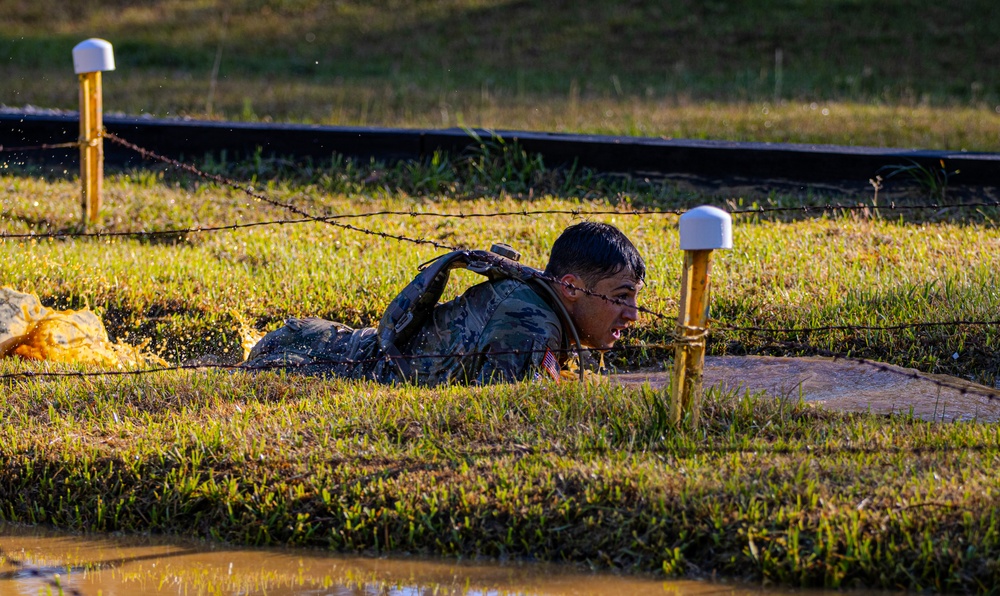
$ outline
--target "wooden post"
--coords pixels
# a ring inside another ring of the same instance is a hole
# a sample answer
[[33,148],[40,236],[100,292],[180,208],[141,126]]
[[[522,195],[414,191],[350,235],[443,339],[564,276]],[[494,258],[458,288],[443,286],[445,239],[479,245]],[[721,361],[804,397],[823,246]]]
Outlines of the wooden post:
[[697,428],[700,417],[700,405],[705,346],[705,332],[709,299],[710,250],[691,250],[684,252],[684,261],[681,279],[681,293],[676,334],[679,342],[675,350],[671,406],[671,417],[675,424],[680,422],[684,412],[691,412],[691,425]]
[[710,257],[713,249],[727,249],[732,247],[731,218],[728,213],[712,206],[701,206],[686,212],[680,219],[681,248],[684,252],[684,263],[681,278],[681,291],[677,329],[677,339],[671,388],[670,415],[674,424],[680,424],[685,413],[689,413],[691,428],[697,428],[700,422],[700,412],[710,290]]
[[101,205],[103,181],[103,128],[102,105],[102,76],[100,71],[79,74],[80,86],[80,168],[82,209],[84,226],[87,222],[96,223]]
[[101,197],[103,182],[103,118],[102,71],[115,70],[112,45],[104,40],[93,38],[76,45],[73,50],[74,71],[79,75],[80,87],[79,97],[80,101],[80,163],[82,218],[83,225],[96,222],[101,205]]

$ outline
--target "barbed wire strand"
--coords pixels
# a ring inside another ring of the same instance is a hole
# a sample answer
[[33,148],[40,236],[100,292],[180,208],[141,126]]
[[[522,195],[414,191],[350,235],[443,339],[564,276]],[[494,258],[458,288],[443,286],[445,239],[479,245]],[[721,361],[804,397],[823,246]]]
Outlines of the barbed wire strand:
[[957,326],[1000,326],[1000,320],[953,320],[951,321],[923,322],[904,323],[880,326],[874,325],[831,325],[815,327],[789,328],[777,328],[746,326],[748,327],[721,325],[712,326],[713,331],[723,331],[774,334],[791,334],[833,331],[890,331],[923,328]]
[[[311,216],[307,218],[270,220],[213,226],[200,226],[159,230],[109,231],[82,232],[72,231],[50,232],[0,233],[0,239],[32,239],[55,238],[172,236],[206,232],[233,230],[252,227],[334,221],[334,220],[392,216],[451,218],[483,218],[517,216],[558,215],[571,215],[577,217],[597,215],[664,215],[668,212],[651,212],[634,211],[628,212],[608,210],[524,210],[483,213],[453,213],[388,210],[369,212]],[[682,214],[682,210],[675,213]]]
[[803,213],[818,212],[867,210],[872,211],[884,210],[893,211],[965,208],[990,207],[1000,207],[1000,201],[977,201],[964,203],[934,203],[912,204],[897,204],[891,201],[888,205],[866,204],[845,205],[837,204],[812,206],[806,205],[791,207],[758,207],[735,209],[727,211],[732,215],[750,215],[779,212],[799,212]]
[[72,141],[74,142],[69,142],[53,144],[44,144],[29,146],[17,146],[11,147],[0,144],[0,152],[18,152],[35,151],[68,148],[77,148],[81,145],[80,141]]
[[[72,377],[100,377],[133,376],[189,370],[219,369],[233,371],[259,372],[271,370],[293,372],[298,369],[320,366],[353,366],[383,362],[390,362],[397,359],[409,360],[459,358],[474,356],[520,355],[542,353],[549,351],[555,353],[576,353],[575,350],[511,350],[462,352],[427,354],[402,354],[394,356],[385,354],[370,358],[352,359],[315,358],[306,363],[274,363],[268,362],[256,365],[208,363],[196,363],[135,369],[92,371],[49,371],[41,372],[29,371],[0,374],[0,380]],[[990,401],[1000,401],[1000,392],[987,389],[983,391],[933,378],[914,370],[906,370],[884,363],[827,350],[810,345],[785,342],[780,347],[808,352],[837,361],[843,361],[869,367],[879,371],[929,383],[941,388],[957,392],[962,395],[971,395],[984,398]],[[674,349],[686,339],[678,337],[676,341],[668,343],[625,345],[606,349],[585,351],[602,353],[658,349]]]
[[[679,216],[685,212],[681,209],[643,210],[586,210],[578,209],[516,210],[497,212],[450,213],[392,210],[319,216],[307,213],[292,205],[273,200],[254,192],[252,188],[220,175],[207,173],[197,168],[141,147],[105,130],[103,135],[110,140],[139,153],[145,158],[165,163],[221,185],[240,190],[261,201],[304,215],[303,219],[285,219],[213,226],[201,226],[149,231],[113,231],[79,232],[71,231],[36,233],[0,233],[0,239],[29,239],[83,237],[133,237],[183,235],[195,233],[234,230],[251,227],[316,222],[330,223],[334,220],[386,216],[457,218],[485,218],[514,216],[569,215],[576,217],[602,215],[639,216]],[[792,207],[754,207],[728,210],[731,215],[756,215],[772,212],[798,212],[802,213],[835,211],[880,209],[897,210],[990,207],[1000,206],[998,201],[981,201],[972,203],[898,205],[893,202],[883,206],[863,204],[849,205],[840,204],[811,206],[807,205]],[[79,142],[8,148],[7,150],[49,149],[78,146]],[[446,245],[427,240],[420,240],[399,236],[395,239],[419,243],[428,243],[440,248],[451,248]],[[369,230],[365,233],[385,234]],[[346,224],[340,227],[354,228]]]
[[[238,230],[246,228],[318,222],[328,222],[337,220],[395,216],[468,219],[521,216],[528,217],[543,215],[569,215],[575,217],[604,216],[681,216],[686,210],[600,210],[566,209],[531,210],[523,209],[497,212],[448,213],[407,210],[385,210],[368,212],[319,215],[297,219],[280,219],[211,226],[199,226],[158,230],[108,231],[85,232],[73,231],[10,233],[0,233],[0,239],[13,239],[80,238],[183,236],[200,233]],[[967,203],[901,206],[894,209],[963,208],[977,206],[1000,207],[1000,203],[984,203]],[[770,211],[803,210],[799,207],[765,209],[739,210],[727,211],[732,215],[752,215]],[[824,211],[838,210],[871,209],[871,206],[823,206]]]
[[[147,159],[157,160],[200,177],[243,192],[256,199],[301,215],[304,219],[258,222],[182,230],[142,232],[94,232],[85,235],[156,235],[188,233],[283,223],[318,222],[365,234],[418,244],[424,244],[447,250],[463,250],[463,248],[451,246],[431,240],[416,238],[376,231],[334,221],[335,218],[368,217],[379,215],[417,215],[416,211],[377,212],[362,214],[345,214],[329,216],[316,216],[296,206],[276,200],[254,191],[253,187],[216,174],[210,174],[190,165],[138,146],[110,132],[104,131],[104,136],[113,142],[133,150]],[[975,325],[996,325],[997,321],[960,321],[956,322],[927,322],[882,326],[864,326],[833,325],[813,328],[774,329],[762,327],[719,327],[720,331],[736,331],[766,333],[806,333],[839,330],[895,330],[956,324]],[[736,209],[731,214],[755,214],[779,211],[796,211],[800,212],[854,209],[905,209],[943,208],[940,203],[921,205],[889,206],[865,205],[838,205]],[[494,217],[504,215],[528,215],[528,210],[497,213],[453,214],[433,213],[418,214],[444,217]],[[533,275],[547,281],[554,282],[619,304],[623,301],[576,287],[556,279]],[[883,364],[831,353],[831,357],[872,365],[883,371],[900,373]],[[912,373],[916,377],[965,394],[968,388],[951,386],[940,381]],[[666,214],[677,215],[679,211],[639,212],[615,211],[603,212],[623,215],[632,214],[639,215]],[[950,205],[954,207],[1000,206],[1000,202],[981,202]],[[41,145],[34,148],[50,148],[78,146],[79,142],[56,145]],[[543,210],[547,212],[578,215],[583,211],[573,210]],[[13,375],[0,375],[0,379],[15,376],[36,375],[41,373],[17,373]],[[668,318],[661,313],[640,309],[659,318]],[[125,374],[127,371],[109,371],[105,374]],[[148,369],[154,372],[179,368]],[[431,358],[431,355],[419,355],[412,358]],[[449,354],[438,357],[454,357],[459,354]],[[543,211],[533,211],[533,215],[541,214]],[[194,366],[184,368],[202,368],[206,366]],[[29,235],[5,236],[8,237],[24,237]],[[86,373],[58,373],[65,375]],[[991,399],[997,399],[992,395],[987,395]],[[33,237],[46,237],[38,234]]]
[[[313,358],[307,363],[274,363],[268,362],[258,365],[249,366],[246,362],[237,364],[207,363],[193,363],[145,368],[93,371],[53,371],[39,372],[29,371],[0,374],[0,380],[23,378],[124,376],[139,375],[186,370],[213,369],[254,371],[267,370],[291,370],[319,365],[360,365],[397,360],[423,360],[514,355],[528,355],[550,353],[571,356],[578,356],[578,350],[572,348],[566,349],[547,348],[541,349],[523,349],[472,351],[461,351],[445,353],[410,354],[386,354],[365,358],[347,358],[341,359],[322,357]],[[677,341],[669,343],[647,343],[620,345],[609,348],[583,350],[586,354],[659,349],[674,349],[681,342],[689,338],[677,338]]]
[[[85,232],[75,231],[11,233],[0,233],[0,239],[14,239],[134,237],[176,236],[208,232],[228,231],[254,227],[333,221],[335,220],[393,216],[470,219],[520,216],[527,217],[542,215],[569,215],[575,217],[600,216],[681,216],[687,210],[605,210],[559,209],[533,210],[523,209],[495,212],[452,213],[406,210],[384,210],[367,212],[318,215],[296,219],[281,219],[210,226],[199,226],[158,230],[106,231]],[[834,205],[819,207],[797,207],[739,210],[727,211],[732,215],[751,215],[775,211],[799,211],[811,209],[820,209],[824,211],[870,209],[868,205],[849,206]],[[1000,202],[937,204],[899,206],[892,209],[935,209],[981,207],[999,207]]]
[[[88,232],[52,232],[46,233],[0,234],[0,238],[23,239],[70,237],[159,236],[216,231],[234,230],[248,227],[291,224],[342,219],[384,216],[437,217],[446,218],[484,218],[514,216],[559,215],[585,216],[602,215],[643,216],[677,216],[685,212],[681,209],[643,210],[592,210],[570,209],[524,210],[496,212],[452,213],[387,210],[372,212],[319,216],[311,215],[299,220],[276,220],[227,225],[169,229],[156,231]],[[936,203],[909,205],[899,205],[892,201],[888,205],[860,204],[805,205],[792,207],[765,207],[735,208],[728,211],[731,215],[756,215],[773,212],[798,212],[802,213],[856,210],[915,210],[983,207],[999,207],[1000,201],[980,201],[969,203]],[[148,159],[158,160],[223,185],[246,191],[248,187],[219,175],[207,173],[129,142],[105,130],[103,135],[110,140],[138,152]],[[5,148],[0,144],[0,151],[52,149],[79,146],[78,142]],[[286,209],[297,210],[293,205],[273,201],[259,195],[251,194],[255,198]]]
[[[220,175],[206,173],[196,167],[141,147],[105,130],[104,135],[114,142],[131,149],[148,159],[157,160],[198,176],[241,191],[252,197],[278,207],[286,209],[313,221],[364,234],[400,241],[433,246],[437,248],[452,251],[467,250],[467,248],[448,245],[431,240],[414,238],[406,236],[381,232],[338,222],[312,214],[296,206],[276,200],[254,190],[252,186],[245,185]],[[516,266],[529,273],[532,278],[556,284],[619,305],[625,306],[661,319],[668,318],[664,315],[649,309],[581,287],[527,268],[515,263]]]

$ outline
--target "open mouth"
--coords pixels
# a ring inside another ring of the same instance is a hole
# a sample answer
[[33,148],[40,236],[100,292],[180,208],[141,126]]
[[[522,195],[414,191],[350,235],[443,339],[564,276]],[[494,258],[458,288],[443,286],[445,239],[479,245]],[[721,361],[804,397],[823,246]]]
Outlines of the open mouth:
[[622,333],[622,329],[618,328],[613,328],[611,332],[611,333],[613,337],[616,341],[620,339]]

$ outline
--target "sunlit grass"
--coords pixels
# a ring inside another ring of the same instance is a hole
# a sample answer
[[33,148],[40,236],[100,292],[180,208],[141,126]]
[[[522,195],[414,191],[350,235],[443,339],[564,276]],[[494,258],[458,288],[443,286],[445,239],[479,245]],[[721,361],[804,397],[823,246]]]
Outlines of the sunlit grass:
[[[680,433],[664,422],[664,395],[648,388],[538,384],[424,389],[209,369],[129,377],[24,377],[0,381],[0,518],[89,530],[179,533],[238,543],[303,545],[370,553],[394,552],[561,560],[634,571],[748,578],[786,585],[989,592],[997,576],[996,427],[985,423],[930,424],[903,416],[841,415],[786,400],[709,392],[699,433]],[[996,150],[999,131],[990,3],[765,3],[641,4],[623,11],[614,3],[428,3],[233,3],[225,26],[221,3],[172,1],[145,5],[0,2],[6,20],[0,103],[74,109],[77,89],[67,59],[73,43],[96,34],[114,41],[120,69],[105,77],[106,109],[126,113],[389,126],[467,126],[671,137]],[[723,330],[724,326],[803,327],[997,319],[1000,301],[995,282],[1000,244],[995,210],[887,211],[736,217],[734,249],[713,256],[710,354],[791,354],[830,350],[995,384],[999,364],[996,328],[966,325],[901,330],[774,335]],[[212,353],[225,363],[240,360],[240,328],[274,329],[287,317],[317,315],[355,325],[372,324],[418,266],[442,252],[314,222],[150,238],[0,240],[0,284],[39,294],[47,306],[95,309],[116,339],[143,342],[173,363]],[[207,164],[316,215],[386,209],[459,213],[528,209],[589,210],[822,204],[822,194],[705,195],[665,184],[556,175],[531,159],[505,154],[477,179],[474,164]],[[100,229],[152,231],[288,218],[290,214],[244,195],[155,170],[109,173]],[[406,215],[350,221],[373,231],[477,248],[508,241],[537,267],[571,215],[446,219]],[[622,227],[648,259],[648,283],[639,303],[667,318],[644,316],[623,343],[669,341],[679,291],[676,215],[591,215]],[[11,166],[0,178],[0,231],[41,233],[77,229],[80,189],[63,174]],[[621,368],[668,365],[669,351],[626,352],[612,362]],[[0,374],[81,369],[5,359]],[[479,279],[457,272],[449,296]],[[209,93],[215,56],[222,56],[217,86]],[[871,205],[868,194],[836,200]],[[775,49],[784,50],[780,86]]]
[[[240,330],[249,326],[268,331],[290,316],[321,316],[355,326],[374,325],[385,306],[415,274],[417,266],[443,252],[430,246],[393,241],[315,221],[213,232],[191,232],[144,238],[121,237],[3,241],[0,277],[6,285],[39,294],[47,305],[76,308],[88,305],[102,315],[115,338],[135,342],[149,340],[153,349],[171,362],[211,354],[229,361],[240,358]],[[999,298],[990,279],[999,266],[1000,238],[987,212],[891,212],[880,218],[874,210],[815,218],[737,216],[733,250],[715,253],[712,314],[719,327],[820,327],[830,325],[886,325],[955,320],[995,321]],[[405,215],[339,220],[373,231],[456,247],[487,248],[494,242],[507,242],[523,253],[523,262],[542,268],[557,233],[582,216],[563,213],[523,216],[447,218],[420,216],[422,212],[455,214],[532,211],[613,212],[590,217],[616,224],[629,235],[645,256],[650,271],[641,304],[666,318],[646,315],[630,334],[631,340],[668,341],[676,311],[680,262],[675,214],[636,216],[628,213],[635,204],[680,210],[706,202],[733,209],[749,199],[701,196],[657,186],[653,196],[638,188],[611,198],[516,197],[504,194],[476,199],[389,192],[387,187],[355,187],[334,169],[316,168],[309,179],[256,180],[269,198],[321,215],[393,210]],[[786,352],[785,340],[883,360],[932,372],[957,373],[992,385],[996,376],[995,331],[973,326],[904,332],[845,332],[792,336],[773,336],[719,330],[710,344],[710,353]],[[300,218],[242,192],[186,182],[152,172],[135,171],[108,178],[102,228],[107,232],[168,230]],[[79,221],[78,188],[73,181],[11,175],[2,179],[6,233],[72,231]],[[425,179],[426,170],[401,165],[394,170],[374,168],[383,184]],[[779,205],[816,204],[822,197],[775,196],[766,200]],[[477,281],[474,275],[459,271],[446,297]],[[465,184],[435,169],[459,197]],[[621,366],[653,363],[625,353]],[[363,168],[347,177],[354,180],[373,177]],[[326,190],[323,185],[354,189],[347,192]],[[871,197],[858,196],[845,201],[871,202]]]
[[[990,423],[933,424],[902,417],[831,413],[790,400],[709,392],[699,433],[678,433],[664,418],[665,394],[647,388],[544,383],[427,389],[208,369],[112,377],[23,377],[1,381],[0,519],[99,531],[149,531],[193,535],[235,543],[301,545],[355,552],[532,558],[673,575],[722,575],[804,586],[985,590],[1000,546],[993,514],[997,436]],[[172,362],[212,353],[225,363],[239,361],[241,326],[274,329],[284,317],[317,315],[357,325],[372,324],[420,264],[442,251],[313,222],[145,238],[7,239],[0,242],[0,279],[19,290],[37,292],[48,306],[94,308],[117,339],[143,342]],[[736,217],[733,249],[714,254],[712,326],[788,327],[995,318],[1000,299],[993,282],[1000,240],[990,211],[879,212],[873,207],[866,212]],[[639,302],[668,318],[643,317],[624,343],[670,340],[681,262],[674,215],[631,215],[633,205],[681,209],[708,201],[729,208],[758,201],[785,206],[823,202],[822,195],[708,196],[657,185],[588,178],[589,199],[576,197],[578,182],[539,170],[526,158],[526,183],[565,193],[506,192],[496,173],[453,163],[380,166],[260,163],[203,166],[253,183],[267,196],[319,215],[383,210],[454,213],[536,210],[623,211],[592,217],[621,227],[647,258],[648,284]],[[717,329],[709,344],[710,353],[788,353],[824,349],[995,382],[997,333],[990,327],[958,326],[889,332],[840,332],[791,337],[806,348],[790,347],[779,337]],[[155,169],[108,173],[101,227],[104,231],[160,230],[287,218],[289,213],[246,195]],[[541,267],[558,232],[580,215],[437,218],[409,214],[352,220],[352,225],[469,248],[504,240],[523,252],[523,262]],[[61,175],[22,171],[0,176],[4,233],[72,231],[78,224],[78,183]],[[627,352],[613,363],[625,368],[668,365],[670,352]],[[90,369],[8,359],[0,361],[0,374]],[[454,276],[449,296],[478,279],[461,271]],[[503,172],[513,152],[484,163]],[[871,196],[837,197],[840,202],[870,203]],[[420,192],[431,177],[442,194]],[[474,183],[458,175],[479,172]]]
[[664,397],[647,389],[538,384],[427,390],[346,382],[200,371],[117,379],[24,380],[13,384],[0,400],[9,421],[0,431],[0,516],[5,519],[100,531],[154,531],[203,536],[234,543],[320,546],[344,551],[432,553],[456,556],[526,557],[661,573],[756,578],[788,585],[978,590],[990,583],[989,563],[999,548],[991,502],[995,497],[993,463],[999,447],[991,424],[930,424],[901,417],[829,414],[808,406],[754,396],[708,395],[702,433],[681,435],[658,420],[653,404]]

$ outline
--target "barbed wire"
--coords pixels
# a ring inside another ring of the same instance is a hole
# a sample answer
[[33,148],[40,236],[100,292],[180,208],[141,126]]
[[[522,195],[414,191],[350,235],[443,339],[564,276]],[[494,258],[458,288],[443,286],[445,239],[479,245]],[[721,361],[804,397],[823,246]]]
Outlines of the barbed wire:
[[888,325],[830,325],[815,327],[789,328],[778,328],[747,326],[746,327],[722,325],[714,326],[712,331],[724,331],[758,333],[789,334],[808,333],[834,331],[890,331],[919,328],[958,326],[1000,326],[1000,320],[953,320],[951,321],[923,322],[904,323]]
[[252,227],[320,222],[324,223],[336,220],[391,216],[451,218],[483,218],[517,216],[558,215],[571,215],[577,217],[600,215],[655,215],[682,214],[683,211],[672,212],[597,210],[562,209],[556,210],[526,210],[480,213],[451,213],[392,210],[312,216],[307,218],[270,220],[213,226],[200,226],[159,230],[109,231],[84,232],[78,231],[7,233],[0,233],[0,239],[41,239],[45,238],[108,237],[176,236],[197,233],[233,230]]
[[430,245],[440,249],[453,250],[461,250],[461,248],[448,245],[431,240],[414,238],[371,230],[337,222],[330,219],[316,216],[294,205],[273,199],[255,190],[252,185],[245,185],[220,175],[207,173],[191,165],[141,147],[105,130],[104,137],[117,144],[133,150],[145,158],[162,162],[205,179],[211,180],[217,183],[243,192],[253,198],[287,210],[302,216],[307,220],[314,221],[357,232],[380,237],[424,245]]
[[[278,363],[268,362],[249,366],[247,362],[234,364],[212,363],[193,363],[132,369],[89,371],[46,371],[42,372],[28,371],[0,374],[0,380],[23,378],[70,377],[129,376],[188,370],[210,369],[239,370],[251,372],[265,370],[291,370],[322,365],[332,366],[345,365],[360,365],[401,360],[409,361],[427,359],[441,359],[514,355],[529,355],[550,353],[571,356],[579,356],[579,351],[572,348],[553,349],[548,347],[544,349],[523,349],[472,351],[463,351],[444,353],[404,354],[383,354],[366,358],[347,358],[341,359],[322,357],[312,358],[308,363]],[[606,348],[583,349],[585,354],[662,349],[672,349],[688,338],[678,338],[677,342],[628,344]]]
[[[252,186],[242,184],[234,180],[215,174],[210,174],[190,165],[141,147],[105,130],[103,135],[112,141],[137,152],[145,158],[163,162],[202,178],[207,179],[243,192],[252,197],[272,205],[286,209],[304,217],[309,220],[368,235],[405,242],[433,246],[437,248],[453,251],[466,250],[468,248],[447,245],[436,241],[377,231],[337,222],[321,216],[316,216],[294,205],[273,199],[254,190]],[[554,277],[542,274],[535,270],[526,268],[515,263],[515,266],[521,267],[531,278],[556,284],[619,305],[625,306],[661,319],[668,317],[655,311],[572,284]]]
[[[535,210],[523,209],[494,212],[453,213],[407,210],[384,210],[367,212],[318,215],[296,219],[280,219],[220,225],[202,226],[157,230],[103,231],[85,232],[79,231],[0,233],[0,239],[14,239],[29,240],[51,238],[87,238],[181,236],[200,233],[238,230],[246,228],[319,222],[323,223],[337,220],[395,216],[418,218],[422,217],[463,219],[507,217],[517,216],[530,217],[542,215],[569,215],[575,217],[606,216],[679,216],[685,213],[685,209],[663,210],[629,210],[541,209]],[[892,209],[929,209],[962,208],[978,206],[1000,207],[1000,203],[992,202],[936,204],[901,206]],[[732,215],[750,215],[776,211],[801,211],[805,209],[821,209],[804,207],[782,207],[778,208],[743,209],[727,211]],[[836,205],[822,207],[822,211],[874,209],[869,205],[845,206]]]
[[[235,364],[209,363],[195,363],[132,369],[89,371],[27,371],[0,374],[0,380],[78,377],[76,378],[136,376],[177,371],[214,369],[249,372],[284,371],[288,372],[320,366],[352,366],[399,360],[439,359],[496,356],[501,355],[530,355],[548,352],[563,354],[578,354],[575,349],[574,349],[473,351],[425,354],[401,354],[397,355],[381,354],[375,357],[354,359],[341,359],[318,357],[302,363],[286,362],[278,363],[272,362],[250,365],[246,362]],[[775,346],[802,352],[808,352],[837,361],[843,361],[868,367],[883,372],[928,383],[964,395],[971,395],[984,398],[990,401],[1000,401],[1000,390],[980,390],[937,379],[915,370],[906,370],[881,362],[823,349],[812,345],[789,342],[783,342]],[[603,349],[584,350],[584,352],[608,354],[613,352],[676,349],[683,341],[679,337],[677,341],[666,343],[649,343],[624,345]],[[338,376],[332,371],[328,371],[331,376]]]
[[942,209],[988,207],[1000,207],[1000,201],[975,201],[977,202],[949,203],[899,204],[892,202],[886,205],[870,204],[856,204],[852,205],[832,204],[811,206],[807,205],[780,207],[756,207],[732,209],[727,212],[733,215],[749,215],[779,212],[798,212],[802,213],[840,211],[852,211],[865,210],[872,211],[885,210],[892,211]]
[[[296,219],[279,219],[221,225],[199,226],[158,230],[100,231],[88,232],[74,231],[9,233],[0,233],[0,239],[84,238],[181,236],[200,233],[237,230],[246,228],[319,222],[324,223],[338,220],[396,216],[416,218],[424,217],[465,219],[509,217],[517,216],[528,217],[543,215],[569,215],[575,217],[607,216],[679,216],[685,213],[685,209],[645,210],[623,210],[619,209],[597,210],[575,209],[523,209],[492,212],[453,213],[407,210],[384,210],[367,212],[318,215]],[[753,215],[770,211],[841,210],[883,209],[866,205],[846,206],[840,205],[821,207],[789,207],[740,209],[728,211],[731,215]],[[933,204],[898,206],[890,209],[929,209],[962,208],[978,206],[1000,207],[1000,202],[980,202],[975,203]]]
[[[451,213],[387,210],[372,212],[318,216],[292,204],[273,199],[257,191],[253,187],[220,175],[207,173],[194,166],[141,147],[107,131],[103,131],[103,136],[111,141],[136,152],[145,158],[161,162],[199,177],[242,192],[255,199],[295,213],[303,218],[252,222],[225,225],[148,231],[64,232],[13,234],[0,234],[0,238],[151,236],[175,235],[227,230],[261,226],[317,222],[368,235],[454,251],[465,249],[432,240],[382,232],[335,221],[342,219],[384,216],[439,217],[467,218],[558,214],[578,216],[587,215],[681,215],[683,210],[579,210],[575,209],[525,210],[482,213]],[[782,334],[790,334],[838,331],[883,331],[942,326],[970,325],[997,326],[1000,321],[962,321],[907,323],[881,326],[867,325],[831,325],[807,328],[785,328],[718,326],[716,331]],[[771,212],[823,212],[835,210],[922,209],[997,207],[1000,201],[981,201],[974,203],[903,205],[836,205],[784,207],[755,207],[730,210],[731,215],[754,215]],[[85,376],[139,374],[201,368],[246,368],[237,366],[197,364],[126,371],[38,373],[12,373],[0,375],[0,379],[30,376]],[[531,270],[532,277],[564,286],[618,304],[630,306],[641,312],[663,319],[666,315],[576,286]],[[886,365],[830,352],[828,356],[874,366],[882,371],[900,373]],[[79,146],[79,142],[26,147],[6,148],[0,146],[0,150],[52,149]],[[605,350],[675,348],[679,341],[675,338],[674,343],[627,346]],[[962,393],[968,393],[968,388],[954,386],[914,373],[914,378],[919,378]],[[402,356],[408,358],[449,358],[479,354],[466,353],[462,354],[416,355]],[[363,361],[348,361],[339,364],[363,364]],[[983,395],[996,400],[995,395]],[[815,351],[822,351],[814,347],[807,347]],[[390,357],[382,355],[379,360]]]
[[[246,193],[253,198],[304,216],[300,219],[284,219],[211,226],[198,226],[160,230],[110,231],[83,232],[79,231],[0,233],[0,239],[29,239],[87,237],[140,237],[173,236],[207,232],[228,231],[252,227],[295,224],[313,222],[329,223],[335,226],[388,238],[420,244],[428,244],[438,248],[455,250],[456,248],[432,240],[417,239],[359,228],[346,224],[338,224],[334,220],[388,216],[455,218],[486,218],[516,216],[569,215],[576,217],[605,215],[624,216],[680,216],[687,210],[681,209],[620,209],[594,210],[572,209],[527,209],[493,212],[451,213],[408,210],[384,210],[369,212],[326,215],[319,216],[307,212],[291,204],[275,200],[255,191],[252,187],[220,175],[207,173],[193,166],[136,145],[104,129],[101,134],[109,140],[138,153],[145,158],[162,162],[205,179]],[[890,211],[984,207],[1000,207],[999,201],[981,201],[970,203],[886,204],[858,204],[806,205],[782,207],[755,207],[728,209],[729,214],[734,216],[784,212],[803,213],[886,209]],[[0,144],[0,151],[53,149],[80,146],[78,142],[5,148]]]
[[80,141],[69,142],[52,144],[44,144],[29,146],[17,146],[11,147],[0,144],[0,152],[20,152],[69,148],[77,148],[81,145]]

